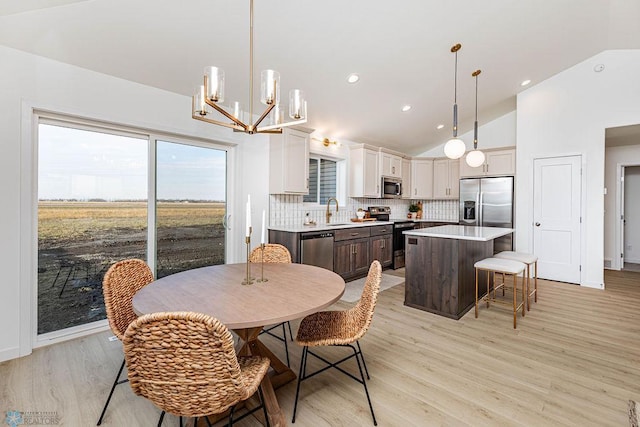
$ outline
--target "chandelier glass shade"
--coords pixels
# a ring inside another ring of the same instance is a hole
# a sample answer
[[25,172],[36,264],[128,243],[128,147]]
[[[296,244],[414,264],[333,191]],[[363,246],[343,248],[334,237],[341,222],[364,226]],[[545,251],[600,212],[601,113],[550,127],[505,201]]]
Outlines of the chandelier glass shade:
[[[285,122],[282,112],[288,110],[280,105],[280,75],[277,71],[268,69],[261,71],[260,102],[267,107],[258,118],[254,120],[253,107],[253,91],[254,87],[253,76],[253,8],[254,0],[250,0],[250,58],[249,109],[246,124],[243,120],[243,113],[240,102],[232,102],[229,107],[223,106],[224,98],[225,75],[223,70],[214,66],[206,67],[204,71],[204,84],[198,87],[192,99],[192,118],[250,134],[261,133],[281,133],[283,127],[307,123],[307,104],[302,90],[294,89],[289,92],[289,117],[294,120]],[[212,116],[215,112],[229,120],[213,119]],[[260,125],[268,116],[267,125]]]
[[481,70],[477,70],[472,73],[472,75],[475,79],[475,110],[474,133],[474,141],[473,139],[474,149],[466,155],[466,163],[471,167],[478,167],[482,165],[485,160],[485,156],[483,152],[477,149],[478,139],[478,109],[477,105],[478,95],[478,76],[481,72]]
[[461,44],[458,43],[451,48],[451,52],[455,54],[454,89],[453,121],[453,135],[451,139],[447,141],[444,147],[444,152],[447,157],[451,159],[457,159],[463,156],[466,150],[466,147],[463,141],[457,137],[457,61],[457,53],[461,48]]

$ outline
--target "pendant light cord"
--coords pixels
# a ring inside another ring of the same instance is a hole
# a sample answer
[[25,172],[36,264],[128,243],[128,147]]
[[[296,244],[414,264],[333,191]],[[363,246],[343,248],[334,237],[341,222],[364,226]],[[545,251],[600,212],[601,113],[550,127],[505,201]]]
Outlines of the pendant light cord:
[[477,70],[472,73],[473,78],[474,76],[475,78],[475,111],[474,134],[474,150],[477,150],[478,136],[478,76],[481,72],[481,70]]
[[457,77],[458,55],[458,51],[461,47],[461,44],[458,43],[451,48],[451,52],[455,53],[455,57],[454,80],[454,95],[453,116],[453,138],[457,138]]

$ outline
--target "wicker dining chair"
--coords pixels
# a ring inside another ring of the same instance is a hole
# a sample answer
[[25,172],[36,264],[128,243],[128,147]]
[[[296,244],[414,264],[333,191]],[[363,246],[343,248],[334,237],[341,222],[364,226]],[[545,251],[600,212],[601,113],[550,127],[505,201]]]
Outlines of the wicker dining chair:
[[[289,251],[285,246],[278,244],[265,244],[264,248],[264,252],[260,246],[255,248],[251,251],[249,259],[251,263],[258,263],[262,262],[269,263],[291,263],[292,259]],[[290,338],[293,342],[293,336],[291,326],[289,321],[267,327],[260,333],[266,333],[283,342],[284,342],[287,364],[287,366],[290,366],[290,362],[286,335],[285,324],[288,328]],[[275,329],[280,327],[282,328],[282,336],[277,335],[272,332]]]
[[[368,380],[370,379],[359,341],[365,334],[371,323],[381,283],[381,264],[375,259],[370,267],[360,299],[356,305],[350,309],[343,311],[323,311],[306,316],[301,322],[297,332],[296,343],[303,347],[295,399],[292,422],[295,423],[295,419],[301,382],[331,367],[335,368],[363,385],[373,420],[375,426],[377,423],[368,391],[362,368],[363,366]],[[309,350],[309,347],[318,347],[320,346],[339,346],[350,347],[354,353],[333,363]],[[328,365],[310,374],[306,373],[307,358],[310,354]],[[360,379],[338,366],[338,365],[354,357],[356,358],[360,375]]]
[[[148,266],[144,261],[137,259],[126,259],[113,264],[106,272],[103,279],[103,293],[107,317],[112,331],[118,339],[122,342],[126,330],[130,323],[138,317],[133,311],[132,300],[136,292],[154,280],[153,274]],[[127,382],[127,379],[119,380],[126,362],[123,360],[99,419],[97,425],[101,425],[108,406],[117,385]]]
[[260,383],[268,372],[270,362],[268,358],[259,356],[236,357],[232,335],[226,327],[216,319],[205,314],[189,312],[163,312],[144,315],[131,323],[126,332],[123,343],[131,388],[135,394],[146,398],[162,410],[158,424],[161,425],[166,412],[179,416],[181,425],[183,416],[196,418],[223,413],[230,409],[229,426],[233,424],[234,406],[252,396],[258,391],[261,404],[234,420],[239,420],[261,408],[269,425]]

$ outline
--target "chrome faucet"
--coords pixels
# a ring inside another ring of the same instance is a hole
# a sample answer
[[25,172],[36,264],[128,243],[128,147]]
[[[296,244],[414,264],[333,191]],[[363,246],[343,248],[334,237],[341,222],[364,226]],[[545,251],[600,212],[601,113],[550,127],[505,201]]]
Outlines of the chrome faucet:
[[329,224],[330,222],[330,218],[332,215],[332,213],[330,211],[330,203],[332,200],[336,202],[336,214],[339,210],[339,204],[336,198],[332,197],[330,198],[329,198],[327,202],[326,219],[326,223]]

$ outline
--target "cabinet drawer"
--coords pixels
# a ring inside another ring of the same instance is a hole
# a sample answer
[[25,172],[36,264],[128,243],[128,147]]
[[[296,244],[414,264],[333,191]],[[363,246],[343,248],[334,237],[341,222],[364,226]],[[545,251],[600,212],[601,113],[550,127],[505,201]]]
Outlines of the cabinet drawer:
[[369,227],[361,227],[359,228],[340,229],[334,231],[334,241],[340,241],[344,240],[355,239],[365,237],[370,237],[370,232]]
[[368,228],[370,228],[370,234],[371,236],[375,236],[387,234],[391,234],[393,230],[393,225],[391,224],[387,224],[389,225],[372,226]]

